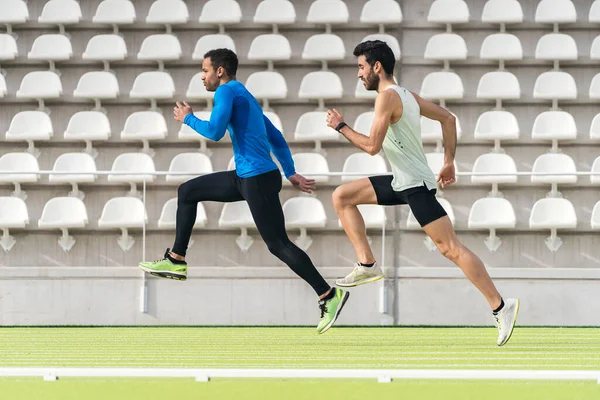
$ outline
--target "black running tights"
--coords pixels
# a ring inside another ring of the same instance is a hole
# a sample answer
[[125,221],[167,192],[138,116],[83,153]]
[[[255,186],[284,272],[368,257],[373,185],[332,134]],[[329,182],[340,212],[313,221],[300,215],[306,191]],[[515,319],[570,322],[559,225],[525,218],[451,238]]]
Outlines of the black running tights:
[[231,202],[242,201],[247,201],[255,223],[270,252],[286,264],[312,287],[319,296],[327,292],[330,287],[315,267],[307,254],[290,241],[285,230],[284,216],[279,196],[282,185],[279,169],[248,178],[239,178],[234,170],[204,175],[188,181],[181,185],[178,190],[178,202],[176,222],[176,237],[172,252],[185,257],[197,212],[197,203],[203,201]]

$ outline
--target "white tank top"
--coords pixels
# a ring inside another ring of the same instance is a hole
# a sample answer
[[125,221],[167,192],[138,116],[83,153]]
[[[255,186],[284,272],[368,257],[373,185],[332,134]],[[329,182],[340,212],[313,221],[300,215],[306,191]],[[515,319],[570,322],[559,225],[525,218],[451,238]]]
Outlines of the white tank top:
[[420,117],[420,107],[412,94],[404,88],[393,84],[385,90],[394,89],[399,96],[403,105],[403,112],[399,121],[394,124],[390,124],[382,145],[383,150],[391,165],[393,174],[392,187],[394,191],[400,191],[424,185],[429,189],[436,189],[436,178],[427,163],[421,138]]

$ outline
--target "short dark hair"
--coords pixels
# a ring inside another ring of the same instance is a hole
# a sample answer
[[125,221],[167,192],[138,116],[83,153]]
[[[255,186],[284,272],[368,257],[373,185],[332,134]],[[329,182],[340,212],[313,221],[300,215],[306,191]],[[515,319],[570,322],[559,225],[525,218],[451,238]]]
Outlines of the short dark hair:
[[220,49],[209,50],[204,56],[204,58],[210,58],[212,66],[215,70],[220,67],[223,67],[229,77],[235,77],[237,70],[239,61],[237,56],[232,50],[225,48],[218,48]]
[[377,61],[380,62],[386,75],[393,75],[395,64],[395,57],[390,47],[384,42],[380,40],[372,40],[359,43],[354,50],[353,55],[357,57],[364,55],[367,62],[372,68]]

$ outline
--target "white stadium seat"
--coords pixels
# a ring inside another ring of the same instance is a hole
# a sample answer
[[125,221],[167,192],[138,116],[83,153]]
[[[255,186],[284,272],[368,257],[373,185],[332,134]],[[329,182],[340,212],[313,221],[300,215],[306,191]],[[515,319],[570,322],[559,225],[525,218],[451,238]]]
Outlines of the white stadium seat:
[[[443,151],[442,148],[443,134],[441,125],[439,121],[433,120],[423,116],[421,116],[420,123],[421,133],[421,137],[424,143],[437,143],[438,147],[435,151]],[[462,136],[462,129],[459,118],[455,115],[456,121],[457,139],[460,140]]]
[[236,242],[239,248],[244,252],[245,252],[249,249],[253,242],[252,237],[248,236],[247,229],[256,227],[247,202],[245,201],[237,201],[239,202],[225,203],[222,209],[218,223],[219,228],[236,228],[241,230],[241,235],[236,238]]
[[[56,183],[68,183],[73,185],[73,192],[68,195],[71,197],[78,197],[83,200],[82,192],[78,192],[77,185],[79,183],[93,183],[96,179],[96,165],[93,158],[89,154],[83,153],[64,153],[57,158],[52,169],[57,174],[49,174],[49,182]],[[64,173],[72,172],[75,174],[69,175]],[[82,173],[89,173],[86,175],[80,173]]]
[[248,60],[267,61],[275,61],[290,60],[292,53],[291,46],[287,37],[280,34],[264,34],[256,37],[252,40],[248,54]]
[[187,175],[169,174],[165,177],[167,182],[179,184],[204,174],[211,173],[213,172],[213,167],[210,158],[205,154],[198,152],[178,153],[171,161],[168,171],[176,173],[190,173]]
[[3,98],[7,93],[7,88],[5,79],[3,75],[1,73],[0,75],[0,98]]
[[516,218],[513,206],[506,198],[498,198],[488,197],[479,199],[473,204],[470,210],[468,220],[468,227],[471,229],[485,229],[490,231],[490,235],[484,241],[486,246],[490,251],[495,252],[500,246],[502,242],[496,235],[496,229],[508,229],[515,228],[516,224]]
[[539,60],[556,60],[560,61],[565,60],[577,60],[578,56],[577,44],[572,36],[560,33],[550,33],[544,35],[538,40],[535,51],[535,58]]
[[96,158],[97,152],[92,146],[92,141],[105,141],[109,139],[111,135],[111,130],[110,121],[105,113],[98,111],[81,111],[74,114],[70,119],[67,127],[64,133],[65,140],[83,140],[86,144],[85,152],[89,154]]
[[26,141],[28,144],[28,152],[38,157],[40,152],[34,146],[34,141],[45,140],[49,140],[53,135],[53,126],[49,115],[41,111],[21,111],[13,116],[8,130],[6,133],[6,141]]
[[534,19],[536,23],[550,23],[554,24],[561,23],[575,23],[577,18],[575,7],[571,0],[541,0],[537,6]]
[[492,71],[484,74],[481,78],[478,85],[476,97],[482,99],[493,99],[498,100],[519,99],[521,94],[520,84],[518,79],[513,73],[506,71]]
[[420,92],[420,96],[427,99],[449,100],[450,99],[462,99],[464,96],[464,88],[462,80],[456,73],[445,71],[429,72],[423,80]]
[[85,50],[82,55],[82,59],[87,60],[102,61],[106,64],[104,69],[109,70],[108,62],[112,61],[118,61],[123,60],[127,57],[128,51],[124,40],[122,36],[114,34],[103,34],[101,35],[97,35],[91,38],[88,43]]
[[150,7],[146,19],[146,23],[153,24],[163,24],[167,25],[184,24],[188,22],[189,18],[189,14],[187,6],[185,2],[181,0],[155,0]]
[[354,123],[353,128],[356,132],[360,133],[366,136],[370,136],[370,130],[373,123],[374,117],[374,111],[368,111],[360,114],[356,119]]
[[549,194],[550,197],[555,197],[559,194],[557,185],[567,183],[577,183],[576,166],[574,160],[568,155],[561,153],[547,153],[539,156],[535,161],[532,170],[533,173],[555,173],[558,175],[540,175],[542,176],[531,175],[531,183],[540,183],[551,184],[552,188]]
[[61,25],[70,24],[76,24],[80,22],[82,15],[79,3],[75,0],[50,0],[45,3],[41,13],[38,19],[38,23],[57,24]]
[[343,86],[340,78],[336,73],[329,71],[316,71],[314,72],[310,72],[303,77],[300,86],[298,97],[302,99],[317,99],[321,100],[328,99],[340,99],[343,94]]
[[566,72],[558,71],[548,71],[539,75],[534,84],[533,97],[536,99],[549,99],[556,100],[577,99],[577,87],[573,76]]
[[589,22],[592,23],[600,23],[600,2],[599,0],[595,0],[592,4],[589,11],[588,18]]
[[287,96],[287,84],[283,75],[278,72],[272,71],[259,71],[251,74],[246,81],[246,87],[248,90],[256,99],[265,101],[264,108],[268,108],[268,100],[285,99]]
[[133,24],[136,20],[136,11],[133,3],[129,0],[102,0],[99,4],[93,17],[92,18],[92,22],[100,24],[120,25],[125,24]]
[[[59,156],[55,161],[53,168],[53,172],[60,172],[61,174],[49,174],[49,182],[56,184],[64,183],[72,185],[72,190],[69,194],[70,197],[76,197],[83,200],[85,196],[84,192],[78,190],[78,183],[94,183],[97,177],[95,173],[97,170],[94,158],[89,154],[82,152],[77,153],[65,153]],[[72,172],[75,174],[64,174],[67,172]],[[87,174],[80,174],[82,173],[89,173]]]
[[314,197],[304,197],[293,197],[287,200],[282,206],[285,218],[286,229],[293,228],[300,229],[300,235],[295,242],[300,248],[306,251],[311,245],[313,241],[307,234],[307,229],[317,229],[325,227],[327,220],[324,207],[321,201]]
[[28,7],[26,1],[22,0],[0,0],[0,24],[9,26],[7,33],[11,33],[10,25],[15,24],[21,24],[26,22],[29,18],[29,14]]
[[592,212],[592,214],[590,220],[590,224],[591,228],[596,230],[600,228],[600,201],[598,201],[594,206]]
[[358,78],[357,82],[355,92],[354,94],[356,99],[364,99],[375,100],[377,96],[377,91],[375,90],[367,90],[362,80]]
[[26,74],[21,81],[20,87],[16,93],[16,98],[33,99],[37,99],[41,108],[44,108],[44,99],[59,98],[62,93],[62,85],[60,77],[54,71],[34,71]]
[[75,243],[75,239],[68,234],[68,229],[79,228],[85,228],[88,223],[88,218],[86,206],[81,199],[74,197],[56,197],[49,200],[44,206],[41,217],[38,221],[38,227],[42,229],[61,229],[62,235],[58,240],[60,247],[66,252],[70,251],[72,247]]
[[600,35],[596,36],[591,45],[590,50],[590,59],[595,60],[599,60],[600,58]]
[[[40,169],[37,159],[31,154],[23,152],[17,153],[5,153],[0,158],[0,171],[4,172],[0,176],[0,183],[11,183],[15,185],[15,191],[10,195],[26,200],[27,196],[26,192],[21,190],[21,183],[33,183],[38,181],[40,177],[37,173]],[[32,172],[29,174],[6,174],[6,172]]]
[[500,141],[505,140],[517,140],[520,135],[520,130],[518,122],[515,116],[510,112],[502,110],[493,110],[491,111],[487,111],[480,115],[477,120],[474,131],[474,138],[477,140],[493,140],[495,143],[495,150],[497,151],[501,148]]
[[393,52],[396,60],[401,60],[401,51],[400,46],[398,40],[393,36],[389,34],[371,34],[364,37],[361,42],[369,41],[378,40],[385,42],[389,46]]
[[320,61],[326,61],[341,60],[345,58],[345,46],[343,40],[338,36],[334,34],[317,34],[309,37],[305,42],[301,58],[305,60]]
[[158,140],[166,138],[168,132],[165,118],[161,113],[154,111],[139,111],[133,113],[128,116],[125,122],[124,127],[121,133],[121,139],[126,140],[141,140],[143,144],[142,152],[150,154],[154,153],[149,147],[149,140]]
[[505,33],[496,33],[485,37],[480,50],[480,58],[488,60],[521,60],[523,57],[523,51],[521,41],[516,35]]
[[575,119],[571,114],[564,111],[546,111],[541,113],[535,118],[532,130],[532,139],[537,140],[550,140],[554,141],[561,140],[572,140],[576,138],[577,134],[577,129]]
[[600,113],[596,114],[591,123],[590,130],[590,138],[594,140],[596,140],[600,139]]
[[16,197],[4,197],[0,197],[0,229],[2,230],[3,234],[0,240],[0,245],[6,252],[10,251],[16,242],[16,240],[10,234],[9,229],[20,228],[24,228],[29,222],[29,217],[27,207],[23,199]]
[[297,122],[294,137],[295,140],[300,141],[314,141],[316,145],[315,151],[322,153],[321,141],[337,141],[341,135],[338,132],[326,125],[326,121],[327,113],[324,111],[313,111],[302,114],[299,118]]
[[467,23],[469,20],[470,15],[467,3],[463,0],[436,0],[431,4],[427,18],[428,22],[440,23],[444,24]]
[[518,0],[487,0],[482,11],[481,21],[485,23],[507,24],[514,23],[519,23],[523,22],[524,17],[522,8]]
[[600,99],[600,73],[597,73],[592,79],[591,84],[590,82],[589,95],[590,99]]
[[342,173],[365,173],[362,175],[342,175],[342,182],[347,182],[375,175],[387,173],[388,169],[384,158],[378,154],[372,156],[363,152],[351,154],[346,158],[342,169]]
[[[142,153],[122,153],[116,157],[112,165],[111,172],[116,172],[121,174],[109,174],[108,177],[108,182],[125,183],[130,184],[131,189],[127,196],[134,197],[141,197],[141,193],[137,192],[137,183],[152,182],[156,179],[152,174],[156,171],[154,163],[152,159],[148,154]],[[142,175],[137,173],[147,173],[150,175]],[[128,172],[133,173],[130,175],[122,174]]]
[[283,133],[283,127],[282,122],[280,118],[275,112],[269,111],[263,111],[264,114],[270,121],[279,131]]
[[[474,162],[471,179],[472,184],[492,184],[491,196],[495,197],[499,197],[498,184],[513,184],[517,183],[517,168],[514,159],[510,156],[504,153],[493,152],[480,155]],[[492,175],[479,175],[479,174],[489,173]]]
[[360,22],[364,24],[374,24],[378,25],[395,24],[399,24],[402,22],[403,18],[402,12],[400,6],[396,0],[369,0],[363,5],[360,17]]
[[161,71],[146,71],[148,72],[143,72],[136,76],[130,94],[130,98],[150,99],[152,104],[151,107],[156,109],[156,99],[169,99],[173,98],[175,91],[175,87],[173,79],[167,72]]
[[99,110],[100,106],[100,100],[107,99],[116,99],[119,94],[119,85],[116,77],[113,73],[106,71],[91,71],[84,74],[79,80],[76,88],[73,93],[74,98],[82,98],[94,100],[96,101],[96,106]]
[[242,14],[239,4],[234,0],[209,0],[203,5],[199,20],[200,23],[209,24],[225,25],[226,24],[235,24],[241,22]]
[[305,22],[315,24],[346,24],[349,20],[349,14],[347,5],[341,0],[316,0],[311,3]]
[[6,34],[0,34],[0,61],[14,60],[18,56],[18,51],[17,44],[15,39],[12,35]]
[[199,38],[195,45],[195,47],[192,56],[192,60],[203,60],[205,54],[209,51],[213,49],[220,48],[226,48],[236,52],[236,48],[235,43],[231,37],[225,34],[208,34],[210,35],[205,35]]
[[424,58],[427,60],[449,61],[454,60],[465,60],[467,57],[467,48],[466,43],[462,36],[454,33],[443,33],[439,34],[436,34],[430,37],[425,47]]
[[[328,173],[330,172],[327,160],[322,154],[311,152],[309,153],[296,153],[292,155],[294,162],[296,172],[302,175],[313,179],[318,183],[325,183],[329,181],[329,176],[323,175],[314,175],[312,174],[324,173]],[[289,184],[287,180],[284,183]]]
[[120,229],[122,234],[117,241],[120,247],[125,251],[129,251],[135,242],[132,237],[128,235],[128,229],[135,228],[141,228],[146,224],[148,220],[144,204],[139,198],[131,197],[118,197],[109,199],[105,205],[104,205],[100,219],[98,221],[99,228],[107,228]]
[[[167,201],[164,205],[161,212],[158,222],[158,227],[162,229],[175,229],[176,225],[177,198],[172,198]],[[197,207],[197,213],[194,225],[195,228],[205,227],[207,222],[207,217],[205,208],[202,202],[198,202]]]
[[228,161],[227,170],[229,171],[234,170],[236,169],[235,160],[235,156],[232,156],[229,162]]
[[562,244],[562,240],[557,235],[557,229],[573,229],[577,227],[577,218],[573,204],[569,200],[562,198],[544,198],[537,201],[532,208],[529,220],[529,226],[531,230],[540,230],[551,229],[551,236],[545,240],[546,246],[553,252],[557,251]]
[[280,24],[293,24],[296,20],[296,13],[295,8],[292,2],[288,0],[280,0],[276,1],[266,0],[262,0],[258,5],[253,18],[253,22],[256,24],[271,24],[275,25]]
[[177,36],[170,34],[154,34],[145,38],[142,43],[139,51],[137,55],[138,60],[148,60],[160,62],[163,61],[171,61],[180,59],[182,54],[181,46]]

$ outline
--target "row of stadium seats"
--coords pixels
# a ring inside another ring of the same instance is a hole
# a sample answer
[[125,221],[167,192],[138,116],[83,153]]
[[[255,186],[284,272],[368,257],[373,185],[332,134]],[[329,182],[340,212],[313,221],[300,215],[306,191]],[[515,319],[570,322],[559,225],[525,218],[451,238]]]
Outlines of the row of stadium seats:
[[[95,23],[117,25],[136,23],[137,17],[134,3],[128,0],[104,0],[98,6],[91,20]],[[156,0],[152,4],[145,20],[148,24],[175,25],[189,23],[189,13],[185,2],[180,0]],[[343,0],[315,0],[311,3],[306,19],[306,23],[321,24],[344,24],[349,22],[349,11]],[[293,3],[286,0],[264,0],[257,6],[252,21],[257,24],[290,24],[296,22],[297,17]],[[364,3],[359,19],[362,24],[396,24],[402,22],[402,13],[399,4],[393,0],[369,0]],[[236,24],[242,21],[242,12],[237,0],[210,0],[204,4],[198,22],[208,24]],[[78,2],[74,0],[49,0],[45,5],[38,19],[38,23],[51,24],[78,24],[82,19],[82,13]],[[427,22],[448,24],[469,22],[470,18],[469,8],[465,0],[436,0],[431,3],[427,18]],[[571,0],[540,0],[537,6],[534,19],[538,23],[573,23],[577,21],[576,8]],[[486,0],[480,20],[487,23],[521,23],[524,17],[520,3],[516,0]],[[25,0],[0,0],[0,9],[11,10],[0,14],[0,23],[7,24],[24,23],[31,19]],[[600,22],[600,3],[596,0],[589,8],[588,20],[593,23]]]
[[[71,60],[74,56],[70,39],[64,34],[42,34],[35,39],[27,56],[28,60],[49,62],[53,63]],[[183,55],[179,39],[174,34],[151,34],[144,39],[137,54],[137,60],[152,61],[161,63],[180,60]],[[280,62],[292,59],[291,44],[286,36],[279,34],[263,34],[253,38],[246,57],[252,61]],[[300,54],[301,59],[309,61],[332,61],[343,60],[346,56],[346,45],[339,35],[323,33],[310,36],[306,41]],[[572,36],[561,33],[547,33],[538,40],[534,54],[535,59],[545,61],[573,61],[578,59],[579,53],[577,44]],[[85,50],[80,56],[82,60],[110,62],[126,60],[128,56],[128,50],[123,37],[116,34],[101,34],[90,38]],[[424,60],[451,61],[466,60],[468,54],[466,42],[463,37],[455,33],[439,33],[429,38],[424,51]],[[507,33],[495,33],[486,37],[482,43],[479,55],[482,60],[523,60],[523,51],[521,41],[516,35]],[[223,34],[211,34],[203,36],[197,41],[191,56],[192,60],[202,60],[206,52],[215,48],[228,48],[237,53],[236,44],[230,36]],[[0,60],[5,62],[15,60],[18,56],[17,42],[13,36],[6,34],[0,34]],[[397,38],[387,34],[372,34],[364,37],[362,41],[379,39],[387,42],[394,52],[397,60],[401,59],[401,51]],[[600,35],[592,43],[589,53],[591,60],[600,60]]]
[[[70,184],[74,188],[70,195],[83,198],[84,194],[78,190],[78,184],[92,184],[98,179],[96,164],[91,156],[85,153],[64,153],[55,160],[52,171],[57,173],[49,175],[49,182],[56,184]],[[109,183],[122,183],[131,185],[130,195],[139,195],[136,185],[157,181],[155,164],[149,155],[142,153],[122,153],[115,158],[107,179]],[[492,184],[492,195],[498,194],[498,184],[516,184],[518,171],[514,159],[508,154],[491,152],[479,156],[474,162],[471,179],[472,184]],[[532,174],[557,174],[555,175],[532,175],[530,179],[532,183],[552,185],[551,197],[558,195],[558,184],[573,184],[578,182],[577,169],[573,158],[563,153],[546,153],[537,157],[531,170]],[[38,162],[33,155],[26,153],[6,153],[0,159],[0,183],[15,185],[15,196],[26,198],[26,194],[21,191],[21,184],[38,182],[40,178]],[[179,184],[200,175],[213,172],[213,166],[209,156],[198,152],[178,153],[171,161],[165,179],[167,183]],[[343,165],[341,181],[345,182],[371,175],[384,174],[390,172],[383,155],[371,156],[365,153],[353,153],[346,158]],[[314,176],[318,183],[329,183],[330,169],[326,157],[317,153],[295,153],[293,157],[297,172],[307,176]],[[436,176],[442,167],[444,154],[438,153],[426,153],[427,163]],[[590,182],[594,185],[600,184],[600,156],[594,160],[591,170]],[[231,170],[235,169],[235,162],[232,157],[227,168]],[[140,173],[150,174],[145,176]]]
[[[13,116],[6,135],[6,141],[29,143],[28,152],[38,156],[40,150],[35,147],[35,142],[51,140],[54,135],[53,123],[49,115],[41,111],[21,111]],[[112,132],[110,120],[105,113],[98,111],[81,111],[73,114],[62,137],[68,141],[82,141],[86,143],[86,151],[95,157],[98,151],[92,147],[92,141],[107,141],[111,136]],[[143,142],[143,152],[153,154],[149,141],[166,139],[169,134],[165,117],[161,113],[154,111],[137,111],[127,117],[119,138],[125,141],[138,140]],[[493,141],[496,151],[500,149],[502,141],[517,141],[521,136],[518,120],[512,113],[502,110],[492,110],[485,112],[478,117],[474,130],[474,140]],[[575,117],[564,111],[544,111],[536,116],[533,124],[531,138],[537,141],[551,141],[554,152],[558,147],[558,141],[573,140],[579,136]],[[316,142],[316,151],[321,151],[322,142],[338,141],[341,137],[336,131],[326,126],[326,111],[311,111],[301,115],[297,121],[293,137],[296,142]],[[437,143],[437,151],[441,151],[442,133],[441,126],[438,122],[422,117],[420,122],[423,143]],[[182,124],[177,135],[182,140],[199,142],[201,151],[211,154],[206,145],[209,141],[186,125]],[[351,126],[357,131],[368,136],[375,112],[369,111],[360,114]],[[591,120],[589,136],[592,140],[600,140],[600,113]],[[277,128],[283,132],[282,121],[276,113],[268,111],[264,113]],[[211,111],[198,111],[194,113],[199,119],[209,120]],[[460,121],[457,117],[457,138],[461,140],[462,132]]]
[[[338,100],[343,98],[344,91],[341,78],[333,71],[312,71],[303,76],[298,93],[298,98],[304,100],[319,100],[320,107],[325,100]],[[171,75],[163,71],[145,71],[136,76],[128,98],[149,100],[156,107],[156,101],[173,99],[175,95],[175,84]],[[61,79],[54,71],[34,71],[26,74],[21,81],[20,87],[15,93],[17,98],[37,100],[43,108],[44,100],[61,98],[63,94]],[[543,100],[579,100],[577,85],[572,75],[562,71],[545,71],[537,77],[533,89],[533,98]],[[120,88],[115,75],[105,71],[92,71],[84,74],[79,80],[76,88],[73,93],[74,97],[95,101],[98,108],[101,100],[114,100],[120,97]],[[506,71],[493,71],[483,75],[478,84],[476,98],[493,101],[518,100],[521,96],[520,82],[515,75]],[[462,80],[458,74],[448,71],[436,71],[426,75],[422,82],[420,93],[424,98],[438,100],[459,100],[464,98],[465,92]],[[283,75],[274,71],[261,71],[250,74],[246,82],[247,89],[268,108],[269,100],[285,100],[288,96],[287,82]],[[197,73],[190,81],[186,95],[188,99],[212,102],[214,94],[206,91],[201,79],[202,73]],[[376,91],[367,91],[360,79],[355,86],[355,98],[371,100],[376,96]],[[600,72],[592,78],[588,94],[590,99],[600,99]],[[4,77],[0,74],[0,98],[8,94]]]
[[[58,241],[66,252],[73,246],[74,240],[68,233],[68,229],[85,229],[89,224],[86,206],[81,199],[73,197],[55,197],[46,202],[37,226],[43,229],[60,229],[64,234]],[[516,227],[516,219],[513,207],[508,199],[495,197],[485,197],[477,200],[471,207],[467,223],[470,229],[490,230],[490,237],[486,238],[489,249],[495,251],[500,244],[495,234],[497,229],[511,229]],[[556,251],[560,245],[560,240],[556,235],[557,229],[576,229],[578,221],[573,203],[564,198],[544,198],[536,201],[531,210],[529,224],[531,230],[551,230],[552,245],[547,244],[551,250]],[[140,199],[132,197],[116,197],[107,201],[98,220],[98,228],[121,229],[123,233],[119,243],[124,250],[128,250],[133,243],[127,233],[127,229],[138,229],[148,222],[148,217],[143,203]],[[301,233],[297,243],[306,250],[310,246],[311,240],[306,231],[326,228],[327,218],[322,202],[315,197],[301,196],[288,199],[283,205],[287,229],[300,229]],[[1,244],[8,251],[15,241],[9,237],[9,229],[23,229],[30,223],[27,206],[23,200],[15,197],[0,197],[0,226],[4,234]],[[245,251],[252,243],[247,231],[255,226],[248,204],[243,202],[224,203],[218,223],[221,229],[242,229],[242,235],[238,239],[238,245]],[[382,229],[386,223],[386,215],[382,206],[368,205],[359,207],[365,218],[366,227]],[[175,229],[177,198],[166,201],[157,222],[159,228]],[[600,200],[593,208],[590,224],[592,229],[600,229]],[[207,219],[203,204],[199,202],[195,227],[206,227]],[[451,204],[441,197],[439,200],[454,225],[456,219]],[[421,229],[411,211],[406,222],[406,229]],[[432,243],[426,241],[426,245],[432,249]],[[342,227],[338,220],[338,227]]]

